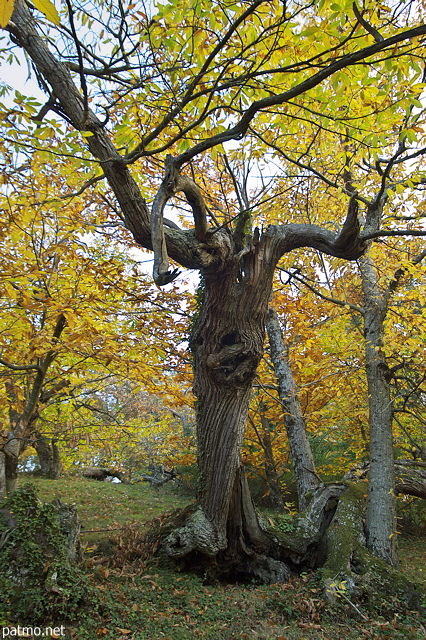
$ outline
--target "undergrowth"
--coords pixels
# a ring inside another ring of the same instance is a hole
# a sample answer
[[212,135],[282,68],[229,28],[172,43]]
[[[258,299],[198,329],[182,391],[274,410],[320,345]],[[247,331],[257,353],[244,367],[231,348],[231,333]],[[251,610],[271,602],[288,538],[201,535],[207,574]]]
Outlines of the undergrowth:
[[[423,614],[408,610],[403,603],[393,602],[374,612],[355,608],[341,596],[331,605],[325,597],[319,576],[314,572],[295,577],[287,583],[267,586],[230,584],[205,585],[201,576],[185,573],[153,556],[160,535],[169,525],[171,519],[160,512],[160,503],[164,499],[164,512],[170,511],[172,493],[152,490],[144,485],[140,490],[141,501],[137,521],[120,527],[106,538],[104,533],[86,547],[85,578],[97,594],[95,605],[74,611],[66,626],[67,638],[78,640],[126,640],[264,640],[342,640],[424,640],[426,632]],[[408,539],[410,558],[415,556],[418,568],[423,567],[426,556],[424,537]],[[101,483],[92,482],[92,508],[95,514],[97,502],[105,505],[105,494],[110,496],[114,489]],[[54,486],[64,501],[79,500],[79,494],[72,491],[72,484],[68,479],[66,491],[60,481],[50,481],[49,499]],[[147,506],[151,497],[158,501],[154,518],[149,522]],[[126,504],[126,490],[135,488],[121,486],[117,494],[117,504]],[[0,621],[11,624],[11,609],[0,612]],[[410,565],[408,574],[411,579],[416,578],[414,565]],[[51,624],[61,624],[63,620],[58,612]],[[121,522],[121,515],[115,511],[114,518]],[[86,519],[86,526],[93,527],[93,521]],[[180,500],[177,495],[173,506]],[[27,617],[23,622],[32,623]]]
[[4,616],[17,620],[25,620],[29,618],[35,623],[56,617],[61,620],[73,619],[87,602],[92,610],[96,605],[95,591],[91,587],[88,579],[84,572],[76,563],[69,560],[66,538],[60,526],[58,511],[53,505],[40,501],[32,485],[25,485],[14,493],[0,505],[0,609]]

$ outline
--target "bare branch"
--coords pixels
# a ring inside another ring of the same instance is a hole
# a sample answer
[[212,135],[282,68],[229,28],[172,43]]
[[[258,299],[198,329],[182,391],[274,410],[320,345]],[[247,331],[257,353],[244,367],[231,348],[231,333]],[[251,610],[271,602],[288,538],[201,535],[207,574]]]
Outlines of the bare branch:
[[365,241],[381,237],[394,237],[401,236],[426,237],[426,230],[413,230],[407,229],[405,230],[380,230],[368,232],[361,232],[361,240]]
[[173,159],[172,156],[168,155],[165,162],[165,176],[161,185],[155,197],[151,210],[151,228],[152,242],[154,254],[153,279],[158,286],[162,286],[173,281],[179,274],[178,270],[169,271],[169,263],[164,229],[163,212],[168,200],[174,195],[174,184],[175,184]]
[[366,30],[369,33],[373,36],[376,42],[383,42],[384,40],[383,36],[370,24],[364,19],[357,6],[355,1],[352,6],[355,15],[358,21]]
[[180,272],[176,269],[171,272],[168,270],[169,264],[164,229],[164,224],[170,227],[170,222],[164,219],[163,212],[168,200],[178,192],[183,192],[192,210],[194,219],[196,240],[202,243],[206,241],[208,232],[207,219],[207,209],[200,189],[190,177],[180,175],[172,156],[168,155],[165,162],[165,176],[154,200],[151,213],[151,228],[154,257],[153,277],[157,285],[161,286],[170,282],[176,278]]

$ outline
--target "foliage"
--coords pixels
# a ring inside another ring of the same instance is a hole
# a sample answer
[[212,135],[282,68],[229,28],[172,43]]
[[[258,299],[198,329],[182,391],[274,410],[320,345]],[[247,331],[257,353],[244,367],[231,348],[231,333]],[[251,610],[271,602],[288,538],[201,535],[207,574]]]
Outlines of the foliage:
[[41,503],[32,485],[25,485],[2,503],[0,515],[1,537],[2,542],[0,557],[0,605],[12,621],[37,621],[49,619],[66,619],[73,616],[85,606],[96,607],[95,595],[83,570],[69,561],[66,536],[60,527],[57,511],[52,504]]
[[[41,198],[47,186],[48,166],[34,157],[30,161],[33,171],[31,184],[26,183],[27,194],[23,197],[21,176],[8,179],[7,194],[0,194],[4,213],[0,236],[0,247],[3,263],[0,279],[0,376],[4,382],[0,387],[0,408],[6,433],[21,416],[23,424],[17,437],[33,439],[35,430],[58,440],[63,454],[71,453],[80,447],[82,457],[93,444],[109,446],[124,440],[133,426],[124,421],[120,430],[111,430],[115,416],[105,414],[102,429],[98,430],[103,408],[99,399],[110,385],[125,379],[130,395],[142,387],[152,392],[161,388],[164,375],[168,380],[168,395],[176,406],[182,403],[179,381],[188,375],[184,366],[177,367],[177,357],[181,348],[178,335],[185,323],[187,296],[183,293],[164,309],[161,292],[155,292],[139,265],[139,256],[130,260],[125,251],[126,238],[119,232],[104,231],[101,211],[92,205],[92,223],[81,230],[84,205],[69,205],[66,216],[48,199],[36,205],[32,200],[34,192]],[[161,333],[160,342],[155,335],[159,329]],[[168,349],[164,344],[164,340],[171,342]],[[55,182],[54,174],[48,185]]]

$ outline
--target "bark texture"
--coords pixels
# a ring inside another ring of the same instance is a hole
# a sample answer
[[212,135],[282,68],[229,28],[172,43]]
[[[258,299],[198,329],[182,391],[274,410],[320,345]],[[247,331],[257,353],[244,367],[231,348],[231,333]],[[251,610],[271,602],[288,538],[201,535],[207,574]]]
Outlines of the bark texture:
[[298,391],[292,372],[289,359],[289,347],[284,341],[277,313],[273,307],[269,307],[266,324],[269,341],[270,353],[278,383],[279,395],[284,415],[284,422],[289,442],[292,460],[296,479],[299,509],[304,510],[308,503],[308,496],[320,483],[315,471],[315,464],[307,435],[305,422],[299,400]]
[[347,487],[340,497],[339,502],[325,536],[327,555],[321,571],[323,577],[326,597],[332,601],[343,595],[356,610],[358,615],[364,616],[354,605],[358,603],[368,610],[383,611],[392,610],[392,602],[403,602],[407,610],[421,607],[422,589],[402,574],[392,569],[386,561],[369,553],[366,546],[366,533],[364,525],[365,509],[367,498],[367,482],[347,483]]
[[397,460],[395,463],[395,471],[396,479],[395,492],[398,494],[410,495],[416,497],[426,500],[426,463],[423,464],[409,461],[403,461]]
[[56,479],[61,475],[62,466],[60,460],[60,454],[56,439],[54,437],[50,439],[40,433],[36,433],[34,443],[33,441],[33,446],[37,453],[39,461],[41,475],[51,479]]
[[369,440],[370,465],[369,472],[369,491],[367,513],[367,545],[372,553],[392,565],[397,563],[397,547],[394,461],[392,427],[392,409],[390,385],[390,374],[383,348],[384,321],[387,310],[387,296],[381,289],[375,267],[370,256],[367,254],[359,260],[364,298],[364,335],[366,370],[368,390],[370,435]]
[[3,447],[5,476],[5,493],[8,494],[12,493],[16,488],[18,476],[18,469],[19,457],[25,448],[25,439],[23,436],[25,433],[25,427],[21,427],[23,421],[19,420],[13,425],[14,427],[7,435],[6,443]]
[[[193,328],[191,343],[194,361],[194,391],[196,396],[198,455],[198,462],[200,474],[199,499],[202,510],[216,532],[217,543],[221,549],[227,547],[227,530],[235,530],[234,518],[240,517],[235,509],[229,510],[233,492],[237,490],[236,475],[240,467],[240,453],[256,369],[263,352],[265,318],[272,285],[273,268],[259,270],[253,262],[254,256],[260,252],[267,258],[268,248],[266,244],[261,247],[253,246],[241,260],[231,259],[223,273],[203,274],[203,300]],[[225,250],[234,242],[230,237]],[[247,506],[243,500],[241,507]]]

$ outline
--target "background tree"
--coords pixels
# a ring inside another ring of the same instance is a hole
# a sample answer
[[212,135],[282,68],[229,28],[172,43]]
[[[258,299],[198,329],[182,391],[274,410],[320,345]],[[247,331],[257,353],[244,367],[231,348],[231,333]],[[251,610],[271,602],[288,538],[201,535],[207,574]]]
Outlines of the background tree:
[[[31,158],[31,175],[18,173],[7,180],[7,190],[3,197],[2,258],[0,324],[0,376],[3,381],[0,400],[4,417],[0,460],[5,464],[3,492],[13,490],[16,479],[19,456],[30,443],[37,449],[42,470],[51,477],[59,472],[58,441],[72,437],[66,426],[67,412],[58,413],[58,406],[68,402],[68,414],[85,407],[84,394],[106,383],[113,376],[121,376],[153,390],[167,371],[171,372],[176,355],[166,356],[165,348],[153,339],[153,328],[164,320],[160,294],[155,292],[146,276],[140,272],[136,260],[129,260],[123,252],[123,239],[102,226],[98,210],[94,210],[84,235],[81,231],[81,208],[74,203],[68,206],[66,215],[49,201],[38,204],[33,198],[42,198],[47,180],[61,188],[61,176],[48,179],[51,168],[50,164],[39,164],[39,158]],[[87,412],[80,426],[80,435],[88,438],[91,430]],[[172,326],[178,331],[179,323],[177,319],[170,328],[163,330],[162,340],[172,335]],[[185,303],[181,296],[176,310],[182,317],[185,313]],[[168,317],[174,312],[169,300]],[[179,349],[179,339],[174,339],[175,349]]]

